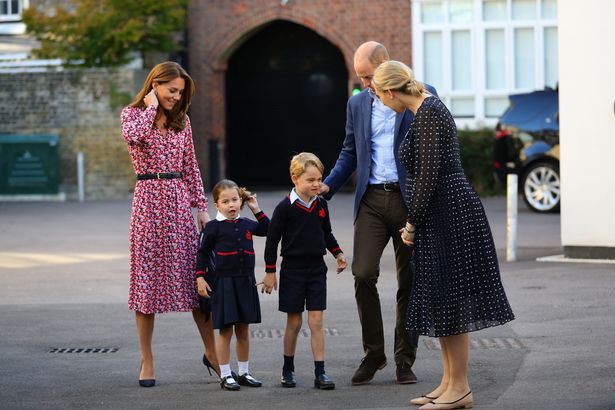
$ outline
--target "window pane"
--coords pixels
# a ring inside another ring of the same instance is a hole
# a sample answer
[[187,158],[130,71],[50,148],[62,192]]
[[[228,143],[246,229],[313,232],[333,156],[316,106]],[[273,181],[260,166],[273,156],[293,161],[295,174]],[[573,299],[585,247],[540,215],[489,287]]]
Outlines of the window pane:
[[506,89],[506,68],[507,66],[505,62],[505,34],[503,29],[494,29],[492,30],[486,30],[485,34],[486,74],[486,88],[490,90]]
[[535,0],[512,0],[512,16],[514,20],[519,20],[536,19],[536,4]]
[[516,29],[514,34],[515,44],[514,50],[515,70],[515,88],[535,88],[534,69],[535,65],[534,58],[534,36],[533,29],[529,28],[524,28],[522,29]]
[[474,98],[451,98],[450,104],[451,106],[451,112],[454,117],[474,117]]
[[503,21],[507,19],[507,13],[506,0],[483,0],[483,21]]
[[471,44],[471,38],[470,31],[453,31],[452,34],[451,44],[452,48],[451,52],[452,68],[452,88],[455,90],[468,90],[472,88],[472,67]]
[[509,103],[507,97],[494,97],[490,98],[485,98],[485,117],[500,117],[504,112],[508,106]]
[[545,19],[556,19],[557,17],[557,0],[543,0],[542,5],[542,18]]
[[7,15],[8,13],[8,0],[0,0],[0,15]]
[[17,0],[12,0],[11,3],[12,7],[11,10],[11,14],[18,14],[20,13],[19,6],[19,1]]
[[427,2],[421,4],[421,19],[422,23],[440,23],[444,22],[444,16],[443,7],[441,2]]
[[442,88],[442,71],[443,67],[442,60],[442,36],[441,32],[424,32],[424,70],[425,82],[437,88]]
[[555,88],[557,84],[559,74],[558,71],[558,43],[557,30],[556,26],[551,28],[545,28],[544,35],[544,63],[545,71],[544,75],[545,79],[545,86]]
[[473,5],[472,0],[451,0],[449,7],[450,15],[450,22],[471,22],[473,18],[472,16],[473,12]]

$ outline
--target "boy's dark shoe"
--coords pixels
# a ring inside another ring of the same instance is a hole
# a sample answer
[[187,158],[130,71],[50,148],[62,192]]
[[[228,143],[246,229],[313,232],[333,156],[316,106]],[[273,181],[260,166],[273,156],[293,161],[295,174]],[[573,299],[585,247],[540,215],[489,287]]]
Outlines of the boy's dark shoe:
[[351,379],[352,385],[361,385],[369,383],[373,378],[377,370],[383,369],[387,364],[386,357],[382,356],[384,357],[374,359],[368,357],[364,357],[360,365]]
[[314,381],[314,387],[323,390],[330,390],[335,389],[335,383],[325,374],[320,374],[322,375],[317,376]]
[[262,386],[262,382],[256,379],[251,375],[250,376],[249,372],[238,377],[238,381],[239,385],[243,386],[254,387],[260,387]]
[[282,374],[281,380],[281,384],[283,387],[287,387],[292,388],[296,387],[296,380],[294,371],[283,371]]
[[406,363],[398,363],[396,370],[396,380],[397,384],[412,384],[417,383],[417,378],[412,370],[410,365]]
[[222,378],[220,384],[222,389],[230,391],[235,391],[240,389],[240,386],[231,375],[226,377]]

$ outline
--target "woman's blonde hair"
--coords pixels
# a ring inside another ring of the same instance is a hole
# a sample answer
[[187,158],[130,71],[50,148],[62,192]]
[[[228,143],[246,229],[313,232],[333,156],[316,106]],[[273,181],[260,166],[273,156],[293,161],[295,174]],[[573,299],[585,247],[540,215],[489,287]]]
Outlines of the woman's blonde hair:
[[242,209],[246,200],[253,194],[244,187],[239,187],[233,180],[224,179],[215,184],[212,190],[212,195],[215,203],[217,203],[220,195],[223,190],[228,189],[236,189],[239,195],[241,202],[240,209]]
[[180,131],[185,128],[186,120],[186,115],[195,91],[194,81],[180,65],[174,62],[167,61],[154,66],[147,77],[141,90],[130,105],[132,107],[141,108],[145,108],[144,98],[153,89],[153,83],[163,84],[171,81],[179,77],[183,78],[185,82],[184,89],[179,102],[170,110],[165,110],[160,103],[158,106],[156,120],[164,113],[166,117],[166,127],[174,129],[176,131]]
[[418,97],[423,93],[425,89],[424,85],[416,80],[412,71],[408,66],[403,63],[398,61],[391,60],[383,63],[376,68],[371,82],[378,91],[396,91],[413,96]]
[[314,166],[320,171],[321,175],[324,174],[324,167],[322,163],[318,157],[314,154],[309,152],[302,152],[292,157],[290,165],[290,173],[291,177],[293,176],[300,177],[306,170],[307,166]]

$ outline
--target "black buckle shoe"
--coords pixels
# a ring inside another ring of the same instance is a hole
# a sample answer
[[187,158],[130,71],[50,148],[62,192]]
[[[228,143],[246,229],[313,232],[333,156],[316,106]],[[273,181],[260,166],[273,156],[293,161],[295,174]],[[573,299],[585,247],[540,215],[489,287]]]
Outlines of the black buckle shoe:
[[320,374],[322,375],[317,376],[314,381],[314,387],[323,390],[330,390],[335,389],[335,383],[325,374]]
[[364,357],[360,365],[353,376],[351,381],[353,385],[361,385],[369,383],[373,378],[377,370],[383,369],[387,364],[385,356],[380,359],[373,359],[368,357]]
[[246,373],[238,377],[238,383],[243,386],[254,387],[260,387],[262,386],[262,382],[256,379],[251,375],[248,373]]
[[417,383],[417,378],[412,370],[410,365],[406,363],[397,364],[396,373],[396,384],[412,384]]
[[223,378],[222,377],[220,384],[222,389],[230,391],[236,391],[240,389],[240,386],[235,380],[232,376],[227,376]]
[[282,374],[281,381],[281,385],[284,387],[292,388],[296,387],[296,383],[297,384],[294,371],[283,371]]

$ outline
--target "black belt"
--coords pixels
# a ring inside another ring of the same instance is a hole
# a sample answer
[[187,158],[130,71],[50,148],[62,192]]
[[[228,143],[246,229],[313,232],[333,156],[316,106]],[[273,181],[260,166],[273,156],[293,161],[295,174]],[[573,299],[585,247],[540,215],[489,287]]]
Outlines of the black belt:
[[400,190],[400,186],[398,182],[385,182],[387,183],[375,184],[369,184],[369,187],[390,192],[399,192]]
[[181,178],[183,173],[179,172],[159,172],[161,173],[139,174],[137,176],[137,180],[159,179],[168,179]]

